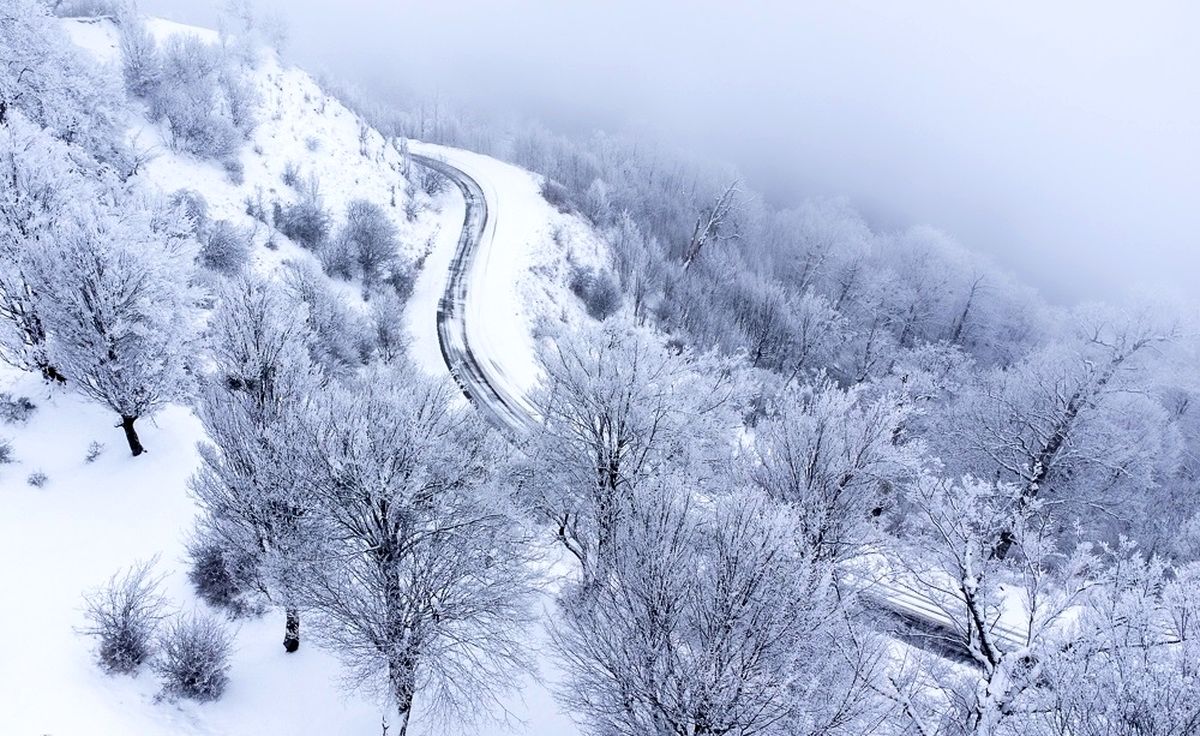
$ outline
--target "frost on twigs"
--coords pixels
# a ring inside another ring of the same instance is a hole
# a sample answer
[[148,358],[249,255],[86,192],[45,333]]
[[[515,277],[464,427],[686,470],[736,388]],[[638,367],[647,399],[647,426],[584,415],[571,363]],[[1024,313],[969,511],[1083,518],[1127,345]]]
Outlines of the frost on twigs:
[[233,646],[233,635],[223,623],[210,615],[194,612],[190,614],[180,614],[165,627],[158,641],[161,652],[153,665],[162,682],[160,697],[170,699],[182,697],[204,702],[220,699],[228,682],[229,661]]
[[162,592],[162,577],[155,572],[156,557],[135,564],[123,573],[117,573],[104,585],[84,595],[85,615],[89,624],[80,631],[98,640],[97,656],[101,666],[106,672],[118,674],[131,673],[153,656],[155,636],[162,621],[166,617],[167,601]]

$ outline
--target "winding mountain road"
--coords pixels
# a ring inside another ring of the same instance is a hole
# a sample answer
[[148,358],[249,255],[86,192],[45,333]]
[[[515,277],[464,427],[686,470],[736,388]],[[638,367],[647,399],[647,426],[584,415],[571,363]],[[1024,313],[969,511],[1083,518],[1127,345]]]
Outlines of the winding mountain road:
[[478,252],[489,244],[494,234],[495,208],[490,206],[481,184],[461,169],[441,160],[424,155],[412,154],[412,161],[442,174],[459,188],[465,201],[465,217],[457,246],[449,267],[445,290],[438,304],[437,317],[437,334],[442,356],[451,374],[466,396],[499,431],[511,434],[524,434],[535,421],[533,416],[509,390],[490,362],[480,360],[473,350],[468,335],[466,320],[470,281]]

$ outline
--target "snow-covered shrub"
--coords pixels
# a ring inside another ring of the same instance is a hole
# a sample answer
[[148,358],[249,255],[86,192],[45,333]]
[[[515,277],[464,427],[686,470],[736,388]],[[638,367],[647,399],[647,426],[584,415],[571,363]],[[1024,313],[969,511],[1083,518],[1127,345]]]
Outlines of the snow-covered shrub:
[[89,464],[94,462],[103,452],[105,448],[104,444],[97,441],[92,441],[88,447],[87,453],[85,456],[85,462]]
[[231,568],[238,565],[215,539],[201,531],[187,544],[192,563],[187,576],[200,598],[210,605],[224,610],[233,617],[240,617],[260,612],[239,584]]
[[353,278],[357,271],[357,265],[352,245],[342,238],[336,238],[323,242],[319,249],[318,255],[324,269],[329,276],[346,280]]
[[444,175],[434,169],[422,167],[420,177],[421,188],[428,196],[433,197],[442,192],[447,187],[447,181]]
[[199,235],[208,229],[208,202],[200,192],[190,189],[181,189],[172,194],[170,201],[172,205],[182,210],[192,222],[193,232]]
[[250,233],[225,220],[220,220],[213,223],[201,241],[200,259],[203,266],[211,270],[227,275],[234,275],[241,272],[249,262],[252,243]]
[[165,120],[172,137],[172,145],[178,150],[201,156],[222,159],[231,156],[241,144],[242,135],[229,116],[227,103],[217,79],[221,65],[220,52],[192,35],[182,34],[170,38],[162,52],[162,79],[150,95],[150,107],[154,118]]
[[405,354],[409,340],[404,318],[405,303],[394,289],[381,289],[370,298],[370,314],[375,340],[375,357],[385,363],[392,363]]
[[295,203],[280,208],[276,225],[283,234],[301,246],[311,250],[316,250],[329,234],[330,217],[323,208],[319,200],[306,197]]
[[137,563],[124,573],[117,573],[103,586],[84,595],[85,613],[89,625],[82,632],[99,640],[97,655],[102,668],[111,673],[130,673],[151,658],[154,653],[156,632],[166,615],[167,602],[162,592],[162,578],[153,571],[156,559]]
[[546,177],[543,180],[540,190],[542,197],[550,204],[561,212],[566,213],[574,212],[577,208],[569,190],[558,182]]
[[26,396],[15,397],[9,392],[0,392],[0,421],[11,424],[26,422],[38,407]]
[[244,166],[241,160],[235,156],[226,158],[222,162],[222,166],[230,183],[236,186],[242,185],[245,179]]
[[618,310],[621,304],[621,292],[615,280],[607,271],[596,272],[590,269],[576,269],[572,275],[570,286],[573,293],[583,301],[590,316],[598,320],[604,320]]
[[365,293],[386,274],[397,260],[399,247],[396,228],[381,207],[367,200],[358,199],[351,202],[347,207],[345,224],[339,233],[337,240],[353,261],[354,269],[362,280]]
[[37,470],[30,473],[27,477],[26,481],[29,486],[37,488],[44,487],[48,480],[47,474],[41,470]]
[[308,306],[310,332],[309,347],[313,360],[330,374],[344,374],[349,368],[364,364],[374,350],[370,326],[362,315],[348,307],[341,297],[331,289],[328,280],[311,265],[300,263],[291,263],[283,279],[293,296]]
[[168,624],[158,639],[159,654],[154,663],[154,668],[162,683],[162,695],[171,698],[181,697],[204,702],[216,700],[221,696],[227,684],[233,641],[232,634],[222,622],[210,615],[194,612],[189,615],[179,615]]
[[294,161],[289,161],[285,163],[284,171],[281,176],[281,180],[285,185],[293,188],[297,187],[300,181],[300,172],[299,165]]
[[133,12],[123,12],[119,18],[120,38],[123,77],[127,91],[135,97],[146,97],[154,91],[159,83],[162,73],[162,66],[156,41],[138,17]]
[[13,462],[13,457],[11,441],[5,438],[0,438],[0,465],[8,464]]
[[224,98],[225,108],[230,123],[245,137],[249,137],[256,124],[256,113],[260,100],[257,89],[245,72],[225,62],[219,73],[217,81]]

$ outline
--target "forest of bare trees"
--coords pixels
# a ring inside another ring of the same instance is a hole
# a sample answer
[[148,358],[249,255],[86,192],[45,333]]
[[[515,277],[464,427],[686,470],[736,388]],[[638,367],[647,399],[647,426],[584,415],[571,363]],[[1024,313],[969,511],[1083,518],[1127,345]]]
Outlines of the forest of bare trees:
[[[542,385],[530,398],[539,415],[532,432],[509,436],[488,425],[449,381],[425,378],[409,359],[399,324],[417,266],[398,257],[398,232],[383,207],[359,199],[331,215],[318,195],[281,205],[271,227],[317,254],[320,265],[289,263],[268,274],[247,269],[252,244],[206,220],[201,199],[145,186],[122,126],[133,105],[141,105],[181,153],[222,163],[243,145],[256,120],[246,57],[236,44],[155,43],[133,14],[119,18],[125,65],[118,86],[82,61],[40,1],[12,0],[0,13],[0,359],[107,408],[135,457],[155,447],[137,431],[166,404],[190,405],[205,433],[189,489],[200,511],[189,542],[193,583],[207,606],[231,618],[276,615],[287,653],[316,645],[338,656],[351,688],[380,702],[392,735],[455,717],[487,721],[509,691],[553,662],[555,696],[584,731],[595,736],[744,736],[784,734],[1177,735],[1200,731],[1200,428],[1196,358],[1200,340],[1194,307],[1153,301],[1053,306],[1011,274],[929,227],[879,231],[841,199],[770,207],[732,172],[608,135],[577,137],[358,102],[360,113],[386,136],[441,141],[509,159],[539,175],[562,207],[593,226],[610,249],[606,267],[574,288],[592,315],[580,329],[551,328],[539,342]],[[106,659],[130,670],[150,659],[160,594],[145,564],[89,598]],[[229,643],[219,621],[196,617],[165,627],[158,662],[178,684],[194,664],[212,678],[176,691],[215,699],[224,687]],[[917,596],[941,625],[895,615],[896,589]],[[354,281],[369,309],[351,309],[328,278]],[[129,652],[111,634],[122,628],[139,632]],[[562,585],[546,586],[549,566],[564,569]],[[530,640],[544,628],[550,646],[535,652]]]

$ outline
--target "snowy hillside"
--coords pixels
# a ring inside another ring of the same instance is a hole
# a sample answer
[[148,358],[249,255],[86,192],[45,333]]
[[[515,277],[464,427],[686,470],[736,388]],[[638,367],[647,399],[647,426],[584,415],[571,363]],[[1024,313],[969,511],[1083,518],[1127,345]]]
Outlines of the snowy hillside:
[[[109,412],[33,375],[2,368],[0,390],[30,398],[38,407],[27,423],[0,426],[0,437],[11,438],[13,462],[0,467],[0,587],[23,591],[24,605],[0,606],[0,630],[18,633],[0,658],[0,734],[317,734],[377,732],[381,718],[378,705],[341,692],[335,658],[311,645],[290,656],[280,647],[278,614],[239,621],[229,689],[218,703],[160,702],[150,672],[135,678],[106,676],[95,666],[91,641],[78,631],[84,624],[81,594],[137,561],[156,557],[174,608],[186,610],[202,606],[188,582],[185,544],[197,513],[187,485],[198,464],[197,444],[206,438],[189,407],[170,405],[141,429],[149,454],[130,459]],[[161,123],[135,117],[128,135],[143,160],[139,177],[167,195],[185,189],[202,195],[210,221],[226,221],[253,233],[252,264],[256,272],[274,276],[285,262],[311,262],[320,273],[318,257],[249,213],[296,200],[302,187],[315,186],[336,224],[351,201],[363,198],[381,206],[395,226],[404,257],[423,264],[404,317],[414,361],[431,375],[445,374],[434,328],[436,311],[462,221],[462,196],[450,188],[431,197],[409,183],[401,146],[370,129],[301,70],[283,66],[273,54],[265,54],[251,78],[260,102],[257,126],[239,154],[236,175],[220,163],[173,151]],[[496,189],[505,206],[492,253],[477,282],[481,292],[475,330],[522,393],[535,381],[534,343],[544,324],[588,319],[567,286],[573,264],[602,265],[606,259],[600,239],[577,217],[560,213],[540,199],[537,177],[483,156],[422,145],[421,152],[466,162]],[[575,730],[541,685],[531,682],[507,706],[514,731],[557,736]],[[63,24],[74,41],[119,75],[120,49],[116,27],[108,20],[71,20]],[[146,24],[160,43],[180,33],[216,43],[213,32],[152,19]],[[367,311],[360,290],[350,282],[330,277],[329,284],[355,311]],[[46,480],[36,487],[27,479],[41,472]]]

